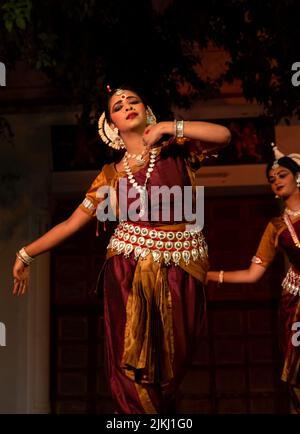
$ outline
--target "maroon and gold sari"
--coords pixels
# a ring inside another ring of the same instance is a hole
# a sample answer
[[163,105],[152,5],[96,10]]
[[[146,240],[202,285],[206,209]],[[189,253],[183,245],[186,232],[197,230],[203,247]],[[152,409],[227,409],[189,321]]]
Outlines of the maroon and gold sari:
[[[292,329],[292,325],[298,323],[298,331],[300,326],[300,295],[291,293],[287,289],[283,289],[280,301],[279,312],[280,345],[284,356],[284,364],[281,379],[288,383],[295,410],[300,414],[300,340],[298,337],[298,346],[295,337],[296,330]],[[277,249],[279,249],[285,252],[292,268],[298,274],[300,274],[300,248],[296,246],[286,225],[282,216],[271,220],[266,229],[255,257],[260,258],[262,266],[268,266],[273,259]],[[300,237],[300,218],[293,220],[293,227],[299,239]]]
[[[154,262],[151,254],[144,259],[135,260],[132,253],[127,257],[108,248],[107,258],[101,272],[100,282],[104,292],[105,344],[106,366],[109,382],[117,413],[175,413],[178,388],[197,348],[205,312],[205,297],[203,286],[208,266],[207,260],[199,259],[188,264],[181,261],[178,266],[172,263],[168,266],[162,262]],[[168,144],[159,152],[154,169],[147,185],[148,193],[151,186],[195,186],[195,175],[201,159],[196,153],[185,154],[186,148],[175,144]],[[94,215],[97,204],[96,190],[102,185],[110,185],[118,192],[119,179],[127,176],[125,172],[117,172],[113,164],[105,166],[92,185],[86,197],[91,205],[88,209],[81,205],[84,211]],[[144,227],[156,227],[162,230],[185,231],[185,220],[174,221],[174,210],[177,204],[175,200],[171,205],[170,221],[163,221],[158,211],[158,221],[151,221],[150,217],[139,222]],[[135,166],[132,170],[137,181],[140,185],[144,184],[147,168]],[[153,197],[154,206],[158,209],[160,204],[160,197]],[[129,206],[133,199],[126,198]],[[122,191],[119,199],[122,201]]]

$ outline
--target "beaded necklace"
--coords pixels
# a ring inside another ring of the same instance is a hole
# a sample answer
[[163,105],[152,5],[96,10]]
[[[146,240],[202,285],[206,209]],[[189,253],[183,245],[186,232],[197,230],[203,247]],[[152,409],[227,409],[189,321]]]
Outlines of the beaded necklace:
[[138,166],[142,165],[146,162],[144,158],[148,152],[148,150],[145,150],[143,153],[139,154],[131,154],[126,151],[125,155],[128,160],[128,158],[131,159],[131,158],[135,159]]
[[299,209],[296,211],[294,211],[286,207],[285,210],[285,214],[286,212],[289,216],[296,217],[300,216],[300,209]]
[[139,185],[134,176],[128,163],[128,158],[126,154],[126,152],[124,156],[124,165],[125,171],[128,177],[129,181],[136,189],[140,194],[140,210],[139,215],[140,217],[144,216],[145,212],[146,196],[146,187],[148,180],[149,179],[154,168],[156,156],[157,156],[157,149],[153,149],[151,150],[150,151],[150,157],[148,169],[147,169],[145,181],[143,185]]
[[286,211],[286,209],[283,216],[283,217],[288,229],[296,247],[300,248],[300,242],[298,237],[291,220],[290,217]]

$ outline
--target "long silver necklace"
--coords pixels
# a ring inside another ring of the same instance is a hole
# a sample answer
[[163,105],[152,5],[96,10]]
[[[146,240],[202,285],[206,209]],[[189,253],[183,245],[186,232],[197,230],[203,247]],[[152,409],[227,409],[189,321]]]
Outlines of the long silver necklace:
[[155,160],[157,155],[157,151],[156,149],[152,149],[151,151],[150,149],[149,165],[147,169],[145,181],[143,185],[139,185],[134,176],[128,163],[128,159],[126,154],[125,152],[124,159],[124,165],[125,171],[128,177],[129,181],[136,189],[140,194],[140,208],[139,217],[143,217],[145,213],[146,195],[146,187],[148,180],[150,177],[155,165]]

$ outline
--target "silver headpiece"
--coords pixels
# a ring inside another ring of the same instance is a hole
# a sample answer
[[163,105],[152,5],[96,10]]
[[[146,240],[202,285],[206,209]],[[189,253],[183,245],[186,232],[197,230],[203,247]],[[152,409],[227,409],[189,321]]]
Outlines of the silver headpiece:
[[272,165],[272,168],[273,170],[278,168],[279,167],[278,160],[283,157],[284,157],[284,154],[280,152],[276,145],[273,143],[271,143],[271,147],[272,146],[275,159]]
[[295,153],[289,154],[286,155],[282,153],[274,143],[271,143],[272,147],[273,147],[273,151],[275,159],[272,166],[272,169],[278,168],[279,165],[278,160],[283,157],[288,157],[294,161],[300,168],[300,154]]

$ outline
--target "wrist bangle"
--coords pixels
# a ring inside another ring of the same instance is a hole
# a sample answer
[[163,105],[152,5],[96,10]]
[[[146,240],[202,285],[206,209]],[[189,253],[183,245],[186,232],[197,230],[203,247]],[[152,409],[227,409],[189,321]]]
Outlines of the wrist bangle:
[[218,286],[219,286],[223,283],[224,279],[224,270],[220,270],[219,272],[218,279]]
[[34,258],[28,255],[23,246],[16,254],[16,255],[25,265],[29,266],[34,260]]
[[182,120],[175,120],[174,123],[175,137],[178,138],[183,138],[184,136],[184,121]]

